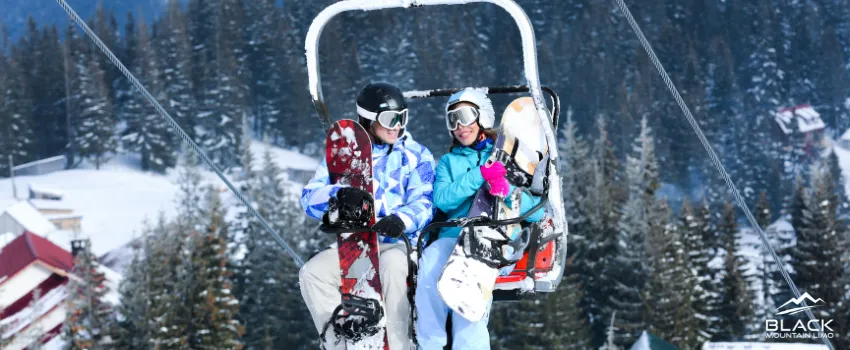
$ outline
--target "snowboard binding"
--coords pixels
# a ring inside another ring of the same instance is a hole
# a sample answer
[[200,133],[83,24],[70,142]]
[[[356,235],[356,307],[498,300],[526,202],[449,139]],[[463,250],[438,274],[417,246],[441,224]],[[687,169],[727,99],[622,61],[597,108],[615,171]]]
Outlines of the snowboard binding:
[[352,342],[356,342],[368,337],[374,336],[380,331],[382,327],[380,323],[384,316],[384,311],[378,300],[361,297],[349,294],[345,294],[342,298],[342,303],[334,311],[330,319],[325,325],[320,338],[324,340],[327,329],[332,326],[336,336],[341,337]]
[[488,266],[496,269],[515,264],[522,258],[522,254],[529,243],[530,239],[530,229],[522,229],[520,236],[512,239],[507,234],[504,227],[475,226],[473,227],[465,228],[460,237],[460,242],[466,255],[474,259],[482,262]]
[[373,201],[364,199],[361,203],[354,205],[342,202],[335,197],[331,197],[328,202],[328,209],[324,215],[320,226],[320,230],[327,233],[332,234],[371,231],[369,224],[373,214]]

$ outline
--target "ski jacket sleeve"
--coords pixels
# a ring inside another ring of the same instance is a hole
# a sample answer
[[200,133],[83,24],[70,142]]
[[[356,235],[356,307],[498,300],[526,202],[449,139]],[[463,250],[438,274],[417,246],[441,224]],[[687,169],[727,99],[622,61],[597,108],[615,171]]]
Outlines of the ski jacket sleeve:
[[345,186],[341,185],[334,185],[330,184],[328,171],[326,161],[323,159],[313,177],[303,189],[300,202],[302,207],[307,215],[315,219],[320,220],[328,208],[328,202],[331,197],[335,195],[338,190]]
[[452,181],[451,173],[450,160],[451,155],[447,154],[441,158],[437,167],[437,173],[434,188],[434,204],[442,211],[447,213],[456,209],[471,197],[475,195],[476,191],[484,184],[484,179],[478,167],[475,167],[455,181]]
[[412,169],[406,180],[401,182],[404,187],[404,204],[392,212],[399,216],[405,224],[405,233],[409,236],[414,235],[431,221],[434,215],[433,194],[433,187],[435,176],[435,162],[432,153],[424,146],[417,144],[412,147],[408,147],[405,151],[405,155]]

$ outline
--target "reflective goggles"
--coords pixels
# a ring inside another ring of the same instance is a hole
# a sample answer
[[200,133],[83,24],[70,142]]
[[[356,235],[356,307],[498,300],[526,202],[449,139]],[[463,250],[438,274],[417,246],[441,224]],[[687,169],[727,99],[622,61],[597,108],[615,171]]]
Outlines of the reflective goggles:
[[446,117],[446,125],[449,131],[453,131],[457,129],[459,125],[468,126],[476,122],[479,117],[479,111],[477,107],[469,106],[464,106],[448,111]]
[[363,117],[375,121],[379,122],[382,127],[389,129],[393,129],[397,127],[402,128],[406,127],[408,120],[408,109],[404,109],[400,111],[383,111],[379,113],[371,112],[357,105],[358,114]]

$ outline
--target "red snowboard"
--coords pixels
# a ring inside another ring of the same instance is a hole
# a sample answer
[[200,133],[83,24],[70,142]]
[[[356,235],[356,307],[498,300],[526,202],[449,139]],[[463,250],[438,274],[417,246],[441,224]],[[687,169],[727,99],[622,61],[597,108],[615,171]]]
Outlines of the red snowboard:
[[[388,349],[385,314],[381,282],[379,276],[379,255],[378,236],[373,230],[363,232],[345,233],[338,235],[338,249],[342,284],[341,285],[342,303],[348,320],[343,331],[347,349]],[[366,130],[359,124],[352,120],[343,119],[334,123],[328,132],[326,142],[326,160],[331,184],[342,184],[362,189],[374,195],[372,165],[372,143]],[[375,221],[374,212],[369,222],[370,227]],[[364,332],[363,324],[367,325]]]

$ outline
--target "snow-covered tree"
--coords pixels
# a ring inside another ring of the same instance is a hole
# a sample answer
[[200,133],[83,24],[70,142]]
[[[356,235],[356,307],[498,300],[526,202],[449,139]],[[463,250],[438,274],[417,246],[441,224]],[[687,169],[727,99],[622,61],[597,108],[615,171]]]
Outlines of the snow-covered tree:
[[104,300],[107,290],[104,273],[98,271],[99,264],[95,255],[91,252],[89,239],[74,241],[82,245],[74,258],[74,266],[71,272],[72,276],[68,285],[67,310],[66,320],[63,326],[63,338],[66,342],[66,349],[99,349],[108,347],[112,306]]
[[847,279],[842,258],[846,251],[848,227],[847,221],[838,217],[838,208],[841,203],[835,187],[837,183],[828,167],[820,164],[811,168],[812,183],[810,192],[812,197],[804,214],[804,226],[797,234],[797,245],[794,251],[795,259],[796,282],[801,292],[807,292],[816,297],[832,301],[829,306],[811,310],[818,319],[836,319],[845,326],[847,321],[843,322],[836,307],[846,294]]
[[145,238],[145,253],[144,267],[149,277],[147,283],[148,294],[147,298],[149,318],[147,321],[151,330],[149,347],[165,349],[189,349],[187,335],[189,310],[186,304],[186,292],[181,282],[185,278],[183,259],[184,252],[187,248],[185,236],[179,229],[179,225],[168,224],[161,214],[157,223]]
[[[20,85],[26,83],[19,64],[13,58],[0,55],[0,173],[4,176],[8,175],[10,160],[14,164],[22,164],[33,159],[35,155],[31,152],[34,142],[31,121],[32,102],[27,93],[28,87]],[[5,52],[9,49],[4,43],[0,48]],[[7,42],[7,38],[2,38],[0,44]],[[4,30],[2,35],[7,36]]]
[[654,150],[654,139],[645,117],[641,124],[641,131],[634,144],[632,154],[628,156],[626,170],[628,181],[629,198],[622,208],[622,217],[619,223],[618,247],[613,259],[603,271],[605,281],[612,284],[611,294],[608,296],[611,308],[608,312],[618,311],[619,315],[617,324],[622,333],[618,335],[618,344],[625,346],[632,343],[647,326],[647,317],[644,307],[643,293],[651,272],[649,255],[656,253],[650,251],[646,243],[653,231],[662,230],[666,222],[659,202],[655,197],[655,193],[661,185]]
[[143,350],[151,347],[152,323],[152,317],[149,300],[153,298],[150,292],[150,275],[147,264],[149,263],[145,254],[151,252],[147,235],[152,234],[153,229],[149,227],[147,220],[144,224],[144,235],[138,239],[142,244],[133,244],[133,259],[126,268],[119,287],[120,303],[117,308],[118,317],[111,333],[116,348],[132,350]]
[[676,345],[680,348],[697,349],[702,343],[700,333],[703,329],[699,322],[698,310],[694,307],[702,291],[698,288],[698,280],[690,266],[689,255],[685,247],[683,231],[677,222],[672,222],[672,212],[667,205],[666,201],[662,201],[659,208],[668,221],[663,227],[651,230],[648,242],[651,259],[651,275],[644,298],[649,309],[648,318],[650,332]]
[[74,107],[71,124],[74,129],[74,147],[77,153],[81,158],[90,159],[97,169],[108,160],[109,154],[115,151],[118,145],[118,139],[116,134],[111,101],[103,73],[97,62],[91,59],[92,55],[83,48],[79,48],[74,51],[76,68],[74,85],[77,89],[72,97]]
[[689,269],[693,271],[696,282],[694,289],[694,296],[693,307],[697,322],[699,341],[704,342],[710,340],[719,330],[717,315],[720,294],[714,282],[715,271],[709,265],[715,254],[712,243],[714,232],[711,215],[707,201],[700,201],[696,211],[686,197],[683,203],[680,212],[679,224],[683,242],[683,247],[687,255]]
[[606,122],[603,117],[598,117],[597,122],[599,133],[594,145],[590,159],[591,175],[591,184],[588,188],[586,206],[588,225],[588,245],[587,254],[583,260],[586,264],[583,284],[586,289],[583,305],[589,314],[595,344],[603,344],[611,302],[607,299],[615,282],[606,279],[602,272],[610,263],[610,257],[616,253],[618,244],[618,223],[620,215],[619,207],[623,201],[622,179],[615,151],[609,138]]
[[189,285],[187,298],[190,315],[187,335],[189,347],[204,349],[233,349],[242,347],[240,337],[245,330],[237,318],[240,303],[232,293],[233,286],[231,280],[232,272],[228,266],[227,243],[227,227],[224,221],[224,213],[220,198],[214,188],[210,187],[206,192],[204,213],[208,215],[204,223],[203,231],[193,233],[194,248],[191,254],[191,263],[195,282]]
[[[545,321],[542,329],[541,342],[546,349],[585,349],[591,346],[591,336],[588,319],[584,311],[579,305],[584,293],[583,287],[577,274],[565,274],[557,291],[548,295],[545,301],[541,303],[539,314]],[[569,265],[575,262],[568,262]]]
[[[180,191],[177,197],[176,202],[178,210],[177,223],[181,231],[197,229],[202,219],[202,210],[203,186],[198,159],[193,151],[186,149],[184,153],[183,161],[180,168],[178,178],[178,184]],[[182,235],[189,235],[183,231]]]
[[[123,118],[126,124],[122,139],[126,151],[137,152],[141,159],[141,169],[145,171],[150,170],[162,172],[167,168],[174,166],[177,142],[175,135],[165,119],[161,117],[139,92],[133,91],[133,95],[129,97],[124,106]],[[133,41],[138,44],[133,53],[139,58],[134,67],[135,75],[144,79],[147,90],[151,92],[157,100],[162,100],[165,96],[164,88],[160,79],[160,71],[145,22],[141,20],[139,24],[137,38]]]
[[723,244],[724,254],[724,267],[720,277],[721,299],[718,311],[721,323],[719,333],[715,334],[713,341],[735,341],[743,339],[747,330],[748,322],[752,316],[752,294],[746,280],[745,272],[743,268],[744,260],[739,247],[740,233],[735,218],[735,206],[730,202],[726,202],[720,224],[718,226],[719,237]]
[[[247,330],[242,338],[247,348],[277,348],[281,347],[300,348],[310,346],[315,337],[302,330],[312,327],[297,285],[298,269],[291,258],[248,211],[241,207],[234,224],[240,244],[245,251],[245,257],[238,262],[234,277],[237,295],[240,305],[240,319]],[[283,234],[288,242],[307,242],[306,231],[295,193],[283,189],[280,178],[281,170],[267,149],[263,156],[263,166],[260,172],[251,171],[244,182],[250,186],[247,190],[255,201],[257,211],[265,217],[275,231]]]
[[191,76],[192,68],[191,51],[186,16],[181,10],[180,0],[168,0],[167,9],[155,28],[154,45],[156,56],[159,60],[155,63],[161,67],[159,79],[164,87],[164,98],[160,100],[181,128],[194,140],[196,139],[194,114],[196,110],[196,105]]

